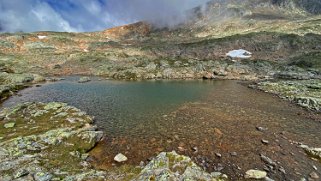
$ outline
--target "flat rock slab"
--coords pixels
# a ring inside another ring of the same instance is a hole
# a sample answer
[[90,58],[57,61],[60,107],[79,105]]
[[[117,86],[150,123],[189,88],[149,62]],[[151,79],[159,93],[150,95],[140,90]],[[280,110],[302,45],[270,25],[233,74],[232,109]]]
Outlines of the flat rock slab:
[[267,176],[267,172],[258,170],[251,169],[253,170],[248,170],[245,174],[245,178],[250,179],[262,179],[266,177]]
[[4,128],[13,128],[15,125],[15,123],[11,122],[12,123],[8,123],[4,124]]

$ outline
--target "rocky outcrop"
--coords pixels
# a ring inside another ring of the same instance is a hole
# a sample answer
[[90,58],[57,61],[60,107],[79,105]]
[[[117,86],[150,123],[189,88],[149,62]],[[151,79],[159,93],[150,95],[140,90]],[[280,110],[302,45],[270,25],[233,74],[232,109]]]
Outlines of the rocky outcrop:
[[39,75],[35,74],[18,74],[14,73],[0,72],[0,102],[4,100],[12,95],[17,91],[27,86],[32,83],[37,83],[44,82],[45,80],[45,78]]
[[321,148],[313,148],[306,145],[300,145],[300,147],[304,149],[307,154],[312,157],[320,160],[321,162]]
[[277,95],[283,98],[291,101],[299,105],[308,109],[317,111],[321,111],[321,80],[294,80],[290,81],[279,81],[275,82],[269,81],[261,82],[256,85],[254,85],[254,87],[269,93],[272,93]]
[[162,181],[171,180],[175,181],[184,180],[206,180],[217,181],[227,179],[226,175],[219,173],[214,173],[210,174],[206,172],[199,167],[188,157],[180,155],[173,151],[168,153],[164,152],[161,153],[146,166],[141,172],[134,180],[136,181],[147,180],[155,180]]
[[90,179],[99,180],[104,180],[105,173],[91,169],[90,165],[86,160],[88,156],[87,152],[93,148],[103,135],[102,131],[96,131],[96,127],[92,125],[93,118],[85,113],[74,107],[69,106],[63,103],[57,103],[53,102],[48,104],[40,103],[29,103],[21,104],[12,108],[5,108],[0,114],[0,180],[11,180],[15,179],[30,180],[53,180],[57,179],[76,180],[86,180]]

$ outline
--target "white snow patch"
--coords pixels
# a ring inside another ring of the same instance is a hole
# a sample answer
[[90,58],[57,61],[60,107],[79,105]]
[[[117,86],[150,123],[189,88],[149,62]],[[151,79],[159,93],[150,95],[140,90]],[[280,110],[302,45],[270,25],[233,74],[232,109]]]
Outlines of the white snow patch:
[[251,58],[252,54],[252,53],[248,51],[243,49],[238,49],[240,50],[233,50],[227,53],[226,56],[233,58],[239,58],[244,59]]
[[38,39],[43,39],[47,38],[47,36],[38,36]]

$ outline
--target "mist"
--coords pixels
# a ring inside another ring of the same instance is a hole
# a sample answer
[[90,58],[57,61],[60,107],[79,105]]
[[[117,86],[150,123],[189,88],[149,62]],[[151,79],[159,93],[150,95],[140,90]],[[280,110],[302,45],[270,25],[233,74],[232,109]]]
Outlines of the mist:
[[173,27],[190,19],[187,10],[206,3],[209,0],[62,0],[9,0],[7,1],[0,1],[0,32],[16,32],[20,31],[24,32],[45,31],[76,32],[83,32],[98,31],[117,26],[132,23],[139,21],[147,21],[158,27]]

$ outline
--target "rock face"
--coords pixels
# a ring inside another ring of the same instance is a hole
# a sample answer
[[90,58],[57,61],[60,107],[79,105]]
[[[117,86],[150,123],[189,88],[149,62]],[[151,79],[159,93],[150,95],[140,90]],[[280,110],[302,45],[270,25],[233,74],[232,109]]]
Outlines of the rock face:
[[138,176],[134,179],[135,181],[148,180],[155,180],[162,181],[171,180],[175,181],[184,180],[204,180],[215,181],[224,180],[223,175],[219,173],[219,174],[216,173],[210,174],[204,171],[194,163],[192,161],[189,157],[184,156],[180,155],[173,151],[168,153],[162,152],[146,166]]
[[[69,106],[63,103],[26,103],[11,108],[7,108],[0,112],[0,137],[2,137],[0,144],[0,180],[13,180],[13,178],[25,180],[52,180],[56,179],[85,180],[91,179],[98,180],[103,180],[105,173],[90,169],[90,164],[85,160],[87,156],[86,152],[93,148],[98,141],[102,138],[103,134],[101,131],[96,131],[96,127],[92,125],[93,119],[85,113],[74,107]],[[8,126],[8,124],[13,125],[15,126]]]

